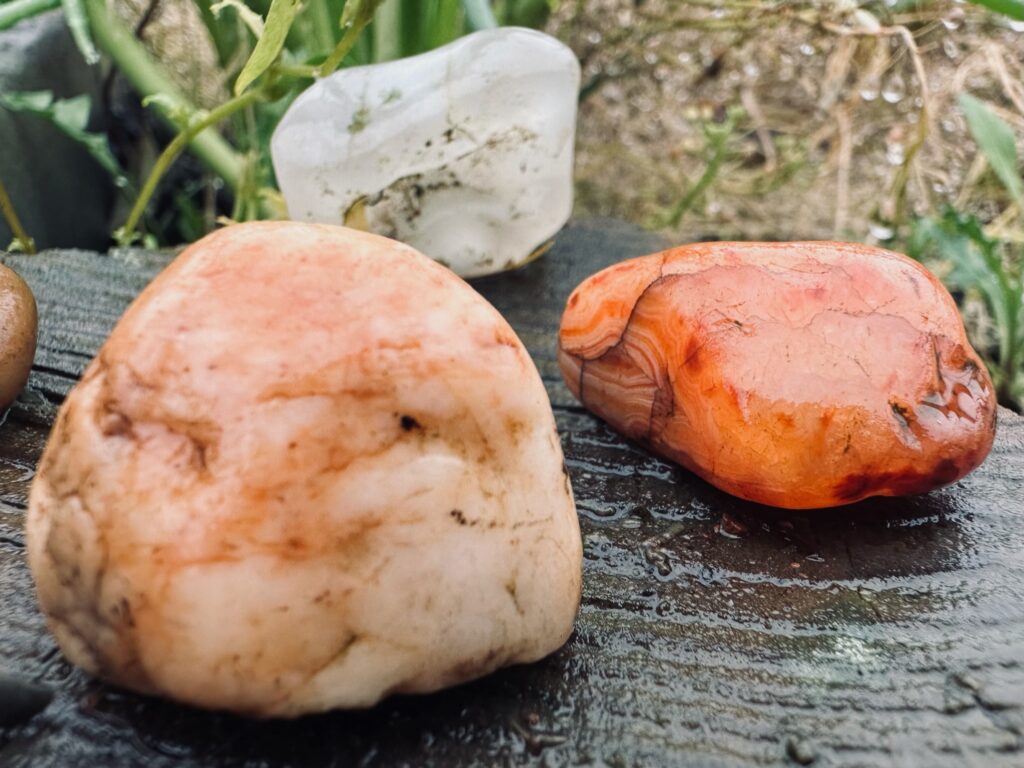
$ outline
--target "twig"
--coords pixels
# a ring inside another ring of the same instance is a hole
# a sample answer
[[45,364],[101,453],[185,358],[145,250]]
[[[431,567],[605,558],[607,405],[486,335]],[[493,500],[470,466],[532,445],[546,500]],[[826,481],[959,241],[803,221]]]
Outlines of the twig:
[[838,238],[847,228],[848,218],[850,176],[850,169],[852,157],[851,120],[848,110],[845,106],[835,110],[835,117],[838,131],[837,178],[836,204],[834,224],[834,233]]
[[36,252],[33,240],[28,235],[21,223],[15,211],[12,203],[5,186],[0,179],[0,210],[13,235],[26,253],[33,254]]
[[1024,91],[1019,82],[1014,82],[1007,71],[1006,66],[1001,53],[990,47],[984,48],[990,67],[997,76],[1007,97],[1019,112],[1024,116],[1024,96],[1021,91]]
[[744,86],[741,90],[740,96],[742,105],[750,116],[753,124],[754,130],[765,156],[765,173],[771,173],[776,169],[778,160],[776,149],[770,133],[767,128],[764,116],[751,86]]
[[325,77],[337,69],[356,43],[365,24],[353,23],[348,27],[339,43],[323,63],[316,70],[315,77]]
[[906,189],[913,161],[924,145],[929,135],[932,111],[930,93],[925,69],[913,35],[908,28],[901,26],[881,27],[874,29],[863,27],[850,27],[826,21],[822,23],[824,29],[842,36],[887,37],[900,37],[911,59],[918,80],[922,103],[918,117],[917,131],[913,141],[906,150],[904,160],[894,178],[890,194],[893,198],[892,220],[898,224],[904,219],[906,202]]

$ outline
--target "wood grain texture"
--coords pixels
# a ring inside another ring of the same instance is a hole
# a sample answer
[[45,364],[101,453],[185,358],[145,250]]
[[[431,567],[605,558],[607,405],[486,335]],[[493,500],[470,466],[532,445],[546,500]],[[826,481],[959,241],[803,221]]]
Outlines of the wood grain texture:
[[0,430],[0,669],[55,686],[57,698],[42,714],[20,725],[0,728],[0,764],[81,766],[492,765],[772,765],[801,762],[817,765],[1024,766],[1024,420],[1003,409],[994,453],[978,471],[948,489],[920,497],[871,501],[829,512],[786,513],[735,500],[624,440],[579,407],[563,384],[556,363],[556,331],[563,303],[578,281],[609,263],[662,248],[654,238],[613,222],[590,221],[567,228],[551,253],[523,270],[474,283],[508,318],[532,353],[552,399],[577,499],[585,543],[584,604],[572,640],[552,658],[440,694],[393,699],[368,712],[322,714],[295,722],[251,722],[139,697],[90,680],[63,661],[38,614],[24,558],[22,523],[26,493],[54,410],[130,300],[166,261],[166,255],[129,252],[109,257],[71,251],[5,260],[23,274],[36,292],[42,319],[39,356],[30,386]]

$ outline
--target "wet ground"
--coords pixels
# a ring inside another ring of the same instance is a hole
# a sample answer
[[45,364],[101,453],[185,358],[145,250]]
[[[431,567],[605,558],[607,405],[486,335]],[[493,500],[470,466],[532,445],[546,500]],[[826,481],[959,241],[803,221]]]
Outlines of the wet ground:
[[623,440],[580,408],[561,381],[555,360],[556,328],[564,299],[580,279],[613,261],[657,249],[654,238],[614,222],[586,221],[565,230],[551,253],[520,271],[475,282],[476,287],[505,313],[532,352],[552,398],[578,503],[585,547],[583,607],[573,637],[559,653],[537,664],[505,670],[481,681],[432,696],[394,699],[368,712],[327,714],[291,722],[254,723],[136,696],[96,682],[68,666],[45,631],[25,563],[22,523],[29,482],[55,408],[130,299],[166,259],[162,255],[131,252],[112,258],[70,252],[15,260],[41,302],[43,337],[31,390],[0,429],[0,669],[56,688],[56,698],[39,716],[0,729],[0,765],[252,765],[496,765],[515,764],[620,766],[813,764],[820,765],[1021,766],[1024,758],[1024,420],[1003,410],[996,449],[980,470],[951,488],[918,498],[869,502],[830,512],[791,513],[762,508],[734,499]]

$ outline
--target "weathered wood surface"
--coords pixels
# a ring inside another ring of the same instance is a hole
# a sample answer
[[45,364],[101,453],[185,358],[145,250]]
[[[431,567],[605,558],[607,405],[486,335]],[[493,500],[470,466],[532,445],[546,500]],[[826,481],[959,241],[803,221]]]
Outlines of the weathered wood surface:
[[585,542],[584,602],[574,636],[558,654],[535,665],[504,670],[482,681],[432,696],[394,699],[368,712],[326,714],[293,722],[251,722],[139,697],[90,680],[62,661],[37,610],[25,561],[22,525],[26,494],[54,410],[129,301],[164,263],[166,256],[133,252],[107,257],[69,252],[9,260],[35,289],[42,311],[41,347],[29,391],[0,428],[0,670],[47,683],[58,690],[46,711],[21,725],[0,729],[0,765],[120,766],[465,765],[764,765],[800,761],[823,765],[1024,766],[1024,420],[1003,410],[994,453],[980,470],[949,489],[918,498],[869,502],[830,512],[790,513],[759,508],[732,498],[624,441],[577,406],[562,383],[555,362],[556,329],[563,301],[579,279],[614,261],[658,248],[651,237],[611,222],[584,222],[565,230],[552,253],[521,271],[475,284],[507,316],[533,354],[553,401],[577,498]]

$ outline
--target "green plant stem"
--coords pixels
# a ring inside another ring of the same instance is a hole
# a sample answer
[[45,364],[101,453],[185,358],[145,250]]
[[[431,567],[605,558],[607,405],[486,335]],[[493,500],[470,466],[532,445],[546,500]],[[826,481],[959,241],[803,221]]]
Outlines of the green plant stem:
[[339,43],[323,63],[317,68],[316,77],[323,77],[333,72],[339,67],[358,39],[362,30],[365,25],[353,24],[348,27]]
[[271,71],[276,74],[282,76],[300,79],[314,79],[317,75],[317,67],[306,65],[289,65],[278,63],[271,66]]
[[[256,89],[245,93],[226,102],[210,112],[206,117],[184,128],[163,151],[154,165],[128,217],[119,237],[123,241],[130,240],[161,178],[180,153],[201,133],[224,119],[262,99],[263,95],[262,90]],[[238,182],[244,181],[244,167]]]
[[698,180],[675,205],[671,211],[660,224],[664,226],[678,226],[683,216],[709,187],[716,178],[725,159],[729,135],[732,131],[732,122],[719,135],[715,136],[713,143],[713,151],[703,174]]
[[0,179],[0,210],[14,237],[18,241],[25,252],[31,254],[35,254],[35,249],[33,241],[28,235],[21,223],[15,211],[12,203],[5,186]]
[[467,26],[473,31],[496,28],[498,24],[493,12],[489,0],[463,0],[463,5],[465,12]]
[[0,5],[0,31],[9,28],[23,20],[60,6],[60,0],[15,0]]
[[[190,113],[198,111],[179,90],[131,31],[107,11],[105,0],[84,0],[95,42],[114,62],[142,97],[158,94],[169,94]],[[244,158],[214,131],[202,133],[190,131],[191,150],[211,171],[220,176],[233,191],[237,191],[243,174]],[[174,128],[181,130],[186,127],[164,105],[157,105],[164,120]]]

